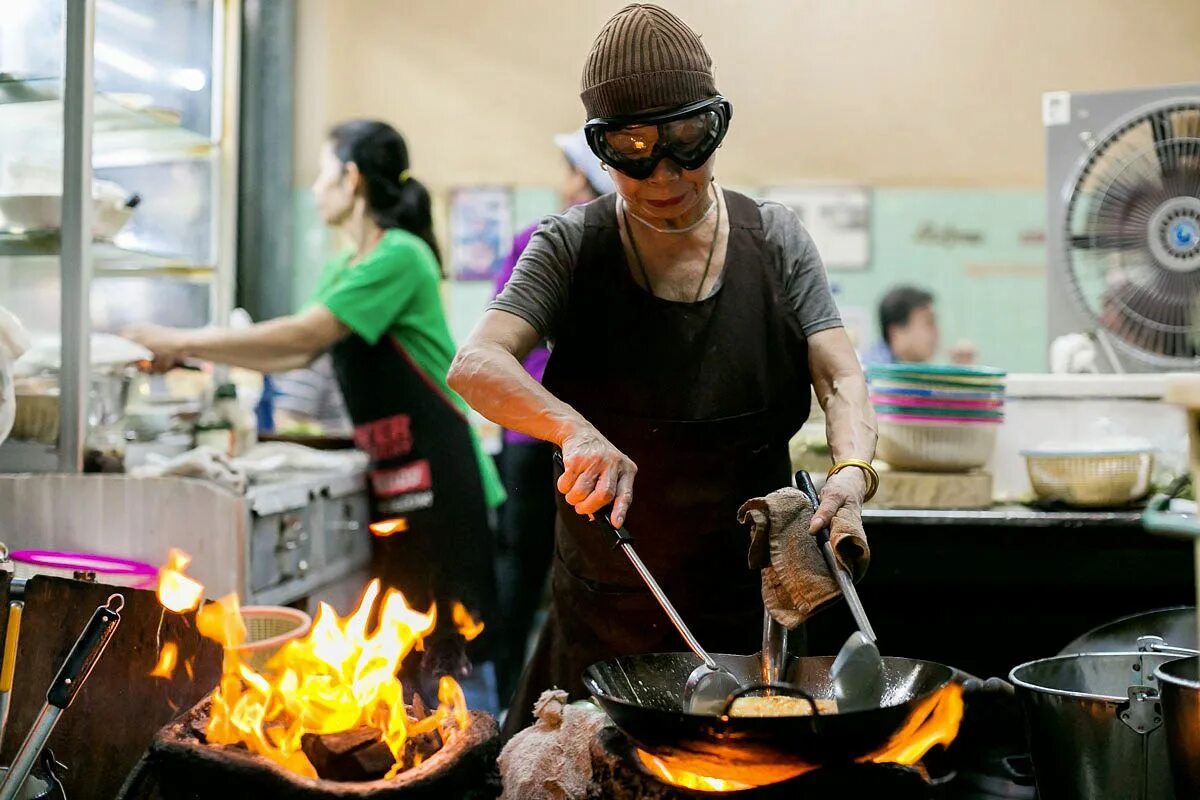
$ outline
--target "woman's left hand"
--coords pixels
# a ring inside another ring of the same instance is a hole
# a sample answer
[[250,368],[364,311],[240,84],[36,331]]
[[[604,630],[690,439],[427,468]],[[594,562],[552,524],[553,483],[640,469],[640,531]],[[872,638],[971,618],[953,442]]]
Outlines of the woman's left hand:
[[810,533],[814,534],[830,524],[835,514],[842,508],[846,508],[857,516],[861,516],[862,506],[866,490],[866,477],[860,469],[852,468],[842,470],[828,479],[820,493],[820,502],[810,524]]
[[154,367],[156,371],[163,371],[176,365],[184,356],[184,330],[149,324],[141,324],[124,329],[120,335],[141,345],[154,353]]

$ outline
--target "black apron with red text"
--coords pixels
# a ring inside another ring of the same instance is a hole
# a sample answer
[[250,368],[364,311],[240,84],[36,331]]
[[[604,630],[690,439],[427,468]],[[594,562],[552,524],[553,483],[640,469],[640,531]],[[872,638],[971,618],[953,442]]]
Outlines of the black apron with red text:
[[[760,649],[762,610],[759,576],[747,567],[748,533],[735,519],[742,502],[789,484],[789,439],[809,415],[810,393],[806,340],[774,271],[758,208],[750,198],[726,191],[730,230],[722,282],[714,295],[695,303],[668,302],[643,290],[631,277],[621,242],[612,194],[586,207],[585,230],[565,315],[543,378],[547,390],[576,409],[638,466],[632,507],[624,525],[636,539],[636,549],[704,646],[712,652],[751,653]],[[559,494],[551,619],[512,708],[522,718],[540,691],[553,685],[568,689],[575,700],[585,695],[580,675],[589,663],[621,655],[687,649],[620,550],[614,550],[610,539],[577,514]]]
[[450,626],[449,604],[458,599],[469,609],[491,613],[494,609],[493,543],[482,481],[467,418],[412,360],[397,341],[387,335],[372,346],[353,332],[334,346],[331,352],[349,415],[354,423],[356,445],[368,454],[373,520],[403,518],[406,529],[385,538],[374,537],[374,572],[385,584],[401,590],[410,606],[423,610],[436,600],[439,604],[439,628]]

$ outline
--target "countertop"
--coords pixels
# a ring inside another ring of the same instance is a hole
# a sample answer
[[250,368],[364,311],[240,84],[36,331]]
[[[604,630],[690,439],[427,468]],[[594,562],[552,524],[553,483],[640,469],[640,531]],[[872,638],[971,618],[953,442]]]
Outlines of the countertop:
[[1102,526],[1125,527],[1141,527],[1142,510],[1083,510],[1045,511],[1019,505],[1004,505],[982,510],[879,509],[868,507],[864,509],[863,518],[866,523],[880,522],[904,525],[1016,526],[1041,528],[1054,527],[1091,527]]

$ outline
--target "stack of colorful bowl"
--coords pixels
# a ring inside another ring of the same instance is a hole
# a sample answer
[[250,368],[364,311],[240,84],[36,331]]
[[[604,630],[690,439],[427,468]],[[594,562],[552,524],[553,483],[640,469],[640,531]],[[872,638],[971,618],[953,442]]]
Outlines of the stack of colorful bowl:
[[984,466],[994,449],[999,424],[1003,421],[1005,371],[987,367],[928,364],[891,364],[869,366],[867,373],[879,425],[878,457],[896,469],[930,472],[962,472]]

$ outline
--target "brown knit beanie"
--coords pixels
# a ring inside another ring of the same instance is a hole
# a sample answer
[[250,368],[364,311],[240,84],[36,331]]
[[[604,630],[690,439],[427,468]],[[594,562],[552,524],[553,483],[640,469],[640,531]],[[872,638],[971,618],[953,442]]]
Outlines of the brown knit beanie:
[[630,116],[657,109],[680,106],[716,95],[711,59],[698,35],[672,13],[656,5],[635,3],[625,7],[607,22],[595,40],[584,65],[581,96],[588,118],[606,118]]

